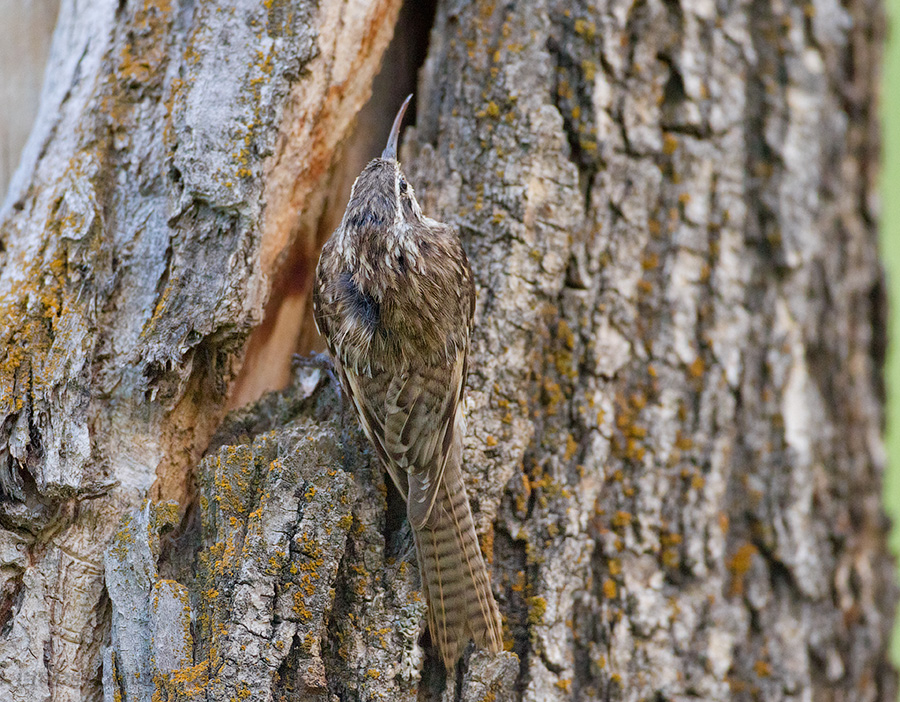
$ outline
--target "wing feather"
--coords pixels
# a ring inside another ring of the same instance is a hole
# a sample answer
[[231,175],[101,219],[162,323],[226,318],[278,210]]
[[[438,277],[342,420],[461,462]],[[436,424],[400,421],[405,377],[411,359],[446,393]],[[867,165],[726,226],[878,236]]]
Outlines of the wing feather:
[[396,486],[405,500],[408,500],[408,483],[406,471],[400,469],[388,450],[385,439],[385,395],[391,381],[391,375],[386,371],[377,371],[370,375],[359,374],[337,363],[341,383],[349,392],[358,418],[368,439],[375,449]]
[[451,367],[423,367],[395,376],[387,390],[384,429],[384,448],[398,469],[406,471],[409,489],[407,501],[409,518],[414,528],[421,528],[428,520],[441,483],[450,449],[457,434],[461,437],[463,429],[461,403],[466,365],[466,352],[461,349]]

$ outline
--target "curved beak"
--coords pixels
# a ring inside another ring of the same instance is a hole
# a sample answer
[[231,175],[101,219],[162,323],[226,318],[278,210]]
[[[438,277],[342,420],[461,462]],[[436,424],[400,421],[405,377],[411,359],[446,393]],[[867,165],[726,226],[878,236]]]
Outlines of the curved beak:
[[387,145],[382,153],[381,159],[389,159],[396,160],[400,128],[404,114],[413,96],[411,93],[402,104],[395,118],[388,138]]

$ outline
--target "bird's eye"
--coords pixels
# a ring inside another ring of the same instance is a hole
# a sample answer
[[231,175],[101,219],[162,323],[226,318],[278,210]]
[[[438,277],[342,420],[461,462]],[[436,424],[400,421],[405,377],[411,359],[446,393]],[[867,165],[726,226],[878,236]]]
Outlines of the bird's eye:
[[399,189],[401,194],[406,194],[407,192],[408,186],[407,182],[405,178],[401,177],[399,183]]

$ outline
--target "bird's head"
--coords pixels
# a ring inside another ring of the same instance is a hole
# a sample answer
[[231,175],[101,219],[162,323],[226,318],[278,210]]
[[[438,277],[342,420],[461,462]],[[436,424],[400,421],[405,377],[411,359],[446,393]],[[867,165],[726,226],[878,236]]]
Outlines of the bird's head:
[[421,217],[421,212],[412,188],[407,181],[397,159],[397,152],[400,128],[403,117],[412,97],[410,94],[401,106],[395,118],[385,147],[380,158],[372,159],[355,181],[344,217],[344,223],[356,228],[383,227],[395,226],[412,217]]

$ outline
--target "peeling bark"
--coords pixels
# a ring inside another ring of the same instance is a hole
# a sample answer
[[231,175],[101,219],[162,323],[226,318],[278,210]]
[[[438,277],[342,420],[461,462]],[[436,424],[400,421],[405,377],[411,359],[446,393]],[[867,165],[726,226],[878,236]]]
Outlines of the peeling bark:
[[882,14],[873,0],[798,4],[541,0],[531,3],[437,2],[426,60],[418,77],[416,126],[406,132],[401,158],[427,213],[460,227],[479,289],[468,390],[467,483],[504,620],[506,653],[471,653],[449,678],[428,643],[411,541],[396,495],[320,371],[297,372],[288,388],[222,417],[285,375],[292,340],[309,333],[304,294],[317,249],[342,203],[340,158],[394,28],[400,2],[77,3],[64,1],[38,121],[0,216],[0,286],[5,346],[0,385],[0,697],[13,700],[124,699],[501,700],[894,700],[897,680],[886,653],[896,594],[881,505],[883,288],[872,205],[878,142],[874,108]]

